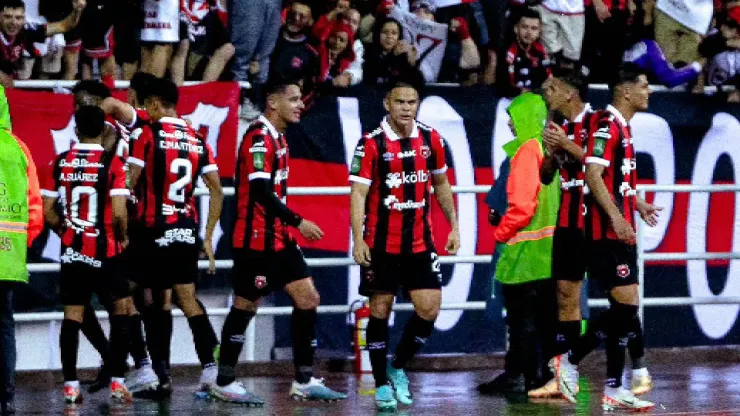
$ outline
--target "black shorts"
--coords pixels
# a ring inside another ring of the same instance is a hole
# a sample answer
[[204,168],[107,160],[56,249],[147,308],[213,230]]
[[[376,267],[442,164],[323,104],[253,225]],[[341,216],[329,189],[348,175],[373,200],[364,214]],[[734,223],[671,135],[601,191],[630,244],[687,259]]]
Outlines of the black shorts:
[[601,240],[599,241],[588,241],[589,251],[587,264],[590,278],[599,282],[603,290],[608,291],[616,287],[638,284],[637,247],[633,245],[629,245],[616,240]]
[[409,254],[391,254],[372,251],[371,256],[371,266],[361,268],[361,281],[358,294],[368,297],[377,292],[388,293],[397,295],[400,287],[406,292],[421,289],[441,289],[442,277],[437,253],[433,251]]
[[[175,285],[195,283],[198,279],[199,241],[196,229],[182,229],[164,230],[140,229],[130,232],[129,248],[125,257],[130,266],[130,279],[141,287],[162,290],[171,288]],[[181,236],[181,241],[176,241],[166,238],[167,235],[172,236]]]
[[557,280],[572,281],[574,282],[581,281],[585,278],[586,264],[587,266],[588,251],[583,230],[575,229],[571,228],[557,227],[554,234],[552,257],[552,277]]
[[288,284],[312,276],[302,252],[296,244],[290,244],[284,249],[277,252],[268,252],[233,248],[234,264],[232,272],[233,287],[235,295],[253,302],[265,296],[274,291],[281,289]]
[[81,262],[61,263],[60,297],[63,305],[86,306],[90,304],[91,298],[95,292],[101,300],[110,299],[115,301],[129,296],[129,288],[128,281],[122,267],[122,258],[120,256],[102,260],[100,267]]

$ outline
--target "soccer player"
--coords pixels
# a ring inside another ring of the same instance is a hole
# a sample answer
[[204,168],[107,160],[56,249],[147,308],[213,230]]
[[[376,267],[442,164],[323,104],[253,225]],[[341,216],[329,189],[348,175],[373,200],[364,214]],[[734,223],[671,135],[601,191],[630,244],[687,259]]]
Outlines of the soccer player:
[[595,114],[588,134],[585,158],[586,170],[585,180],[590,192],[586,199],[586,240],[589,248],[587,266],[591,276],[607,293],[611,307],[591,324],[585,336],[581,338],[568,354],[555,357],[552,363],[561,394],[575,404],[578,379],[577,364],[595,348],[606,333],[607,373],[606,386],[602,401],[605,410],[625,409],[632,410],[646,410],[653,407],[654,403],[636,398],[632,392],[622,387],[622,374],[624,366],[626,340],[637,315],[639,302],[636,242],[634,210],[638,210],[643,220],[650,226],[655,226],[658,208],[636,196],[636,159],[629,122],[637,111],[647,111],[650,91],[646,76],[632,64],[622,65],[610,86],[614,101],[605,110]]
[[[60,337],[60,350],[65,383],[64,388],[65,403],[80,403],[82,399],[76,372],[79,336],[84,310],[94,292],[114,298],[113,309],[110,313],[111,335],[110,371],[112,376],[110,387],[111,399],[129,401],[131,396],[124,383],[128,345],[130,299],[127,279],[121,272],[120,254],[128,244],[126,202],[129,191],[126,185],[126,166],[122,159],[105,151],[102,145],[105,117],[102,110],[93,106],[84,106],[75,111],[76,131],[80,141],[68,151],[61,154],[54,163],[52,176],[43,189],[45,218],[50,227],[62,237],[61,296],[65,308]],[[57,202],[61,202],[63,214],[59,216],[56,209]]]
[[248,392],[241,383],[235,381],[235,367],[244,342],[244,333],[250,321],[256,314],[261,298],[276,290],[284,289],[294,302],[291,324],[295,377],[289,395],[298,400],[312,400],[333,401],[345,399],[345,394],[336,392],[323,385],[323,380],[314,377],[312,368],[316,343],[315,334],[316,310],[319,304],[319,296],[304,257],[289,229],[294,226],[307,239],[313,241],[321,239],[324,233],[315,223],[299,216],[286,205],[289,154],[285,132],[289,124],[299,122],[303,106],[301,88],[293,82],[271,84],[266,88],[266,114],[250,125],[244,136],[239,149],[235,185],[236,191],[237,217],[233,234],[234,267],[233,271],[234,303],[224,323],[217,382],[211,389],[212,396],[225,401],[261,405],[265,402]]
[[[130,332],[131,342],[130,350],[134,363],[134,370],[127,379],[127,386],[132,393],[155,386],[158,382],[151,366],[144,335],[141,329],[142,318],[133,302],[130,304],[131,328]],[[95,382],[88,389],[89,393],[93,393],[106,387],[110,378],[105,364],[107,356],[108,345],[104,334],[92,307],[86,307],[81,331],[101,355],[104,364]],[[105,151],[127,160],[129,148],[127,127],[132,123],[124,125],[110,115],[106,115],[104,129],[102,136],[103,144]],[[85,80],[77,83],[73,89],[74,103],[76,109],[86,105],[101,106],[107,100],[112,99],[110,89],[100,81],[92,80]],[[129,204],[127,210],[130,220],[136,220],[135,212],[136,208],[133,198],[129,197]],[[99,297],[100,302],[109,310],[113,307],[110,299]],[[128,273],[128,279],[135,281],[136,275]],[[129,257],[131,253],[129,248],[124,255]]]
[[165,395],[172,391],[169,373],[169,361],[172,330],[171,298],[173,289],[192,331],[197,354],[203,369],[200,381],[201,388],[207,390],[215,382],[217,371],[214,355],[218,340],[204,309],[195,294],[195,282],[198,277],[198,222],[194,194],[197,178],[202,177],[210,192],[210,208],[203,245],[210,261],[209,273],[215,273],[215,260],[212,244],[213,233],[221,213],[223,194],[212,150],[200,135],[178,116],[175,109],[179,98],[177,86],[169,80],[159,79],[150,83],[144,103],[151,122],[130,134],[130,155],[128,159],[131,189],[142,187],[141,199],[138,203],[140,223],[138,252],[141,256],[136,261],[145,266],[138,271],[153,290],[157,308],[150,320],[156,329],[146,333],[155,339],[150,346],[155,371],[159,377],[160,389]]
[[[436,193],[437,200],[452,228],[445,249],[451,254],[456,254],[459,247],[459,233],[452,192],[446,173],[447,168],[444,141],[437,131],[415,120],[419,105],[419,92],[410,84],[398,83],[387,95],[384,102],[388,115],[377,129],[363,137],[356,147],[350,171],[351,191],[351,222],[354,243],[353,257],[362,267],[361,295],[370,297],[371,316],[367,328],[367,341],[373,373],[377,389],[375,397],[377,410],[392,411],[397,408],[397,400],[409,406],[413,401],[404,367],[420,349],[431,334],[441,305],[441,272],[439,259],[432,236],[430,211],[432,185]],[[416,311],[407,324],[391,364],[387,362],[388,320],[395,297],[401,286],[410,297]]]

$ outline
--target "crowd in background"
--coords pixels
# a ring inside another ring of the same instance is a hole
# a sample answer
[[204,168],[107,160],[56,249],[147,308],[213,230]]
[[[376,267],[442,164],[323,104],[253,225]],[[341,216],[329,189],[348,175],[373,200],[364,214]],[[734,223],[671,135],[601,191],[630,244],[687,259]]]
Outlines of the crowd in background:
[[[259,88],[271,78],[301,79],[307,104],[318,91],[361,84],[388,86],[400,78],[422,82],[496,85],[506,96],[538,88],[555,68],[580,68],[592,83],[606,83],[621,61],[635,62],[650,73],[652,82],[670,87],[681,86],[700,94],[706,85],[736,85],[740,77],[740,3],[736,0],[84,0],[25,0],[25,30],[18,29],[18,17],[6,11],[21,4],[21,0],[2,0],[2,43],[20,44],[23,54],[4,50],[0,62],[6,86],[9,78],[75,79],[108,76],[127,80],[138,70],[169,77],[179,85],[186,80],[244,80]],[[740,103],[740,92],[729,91],[727,101]]]

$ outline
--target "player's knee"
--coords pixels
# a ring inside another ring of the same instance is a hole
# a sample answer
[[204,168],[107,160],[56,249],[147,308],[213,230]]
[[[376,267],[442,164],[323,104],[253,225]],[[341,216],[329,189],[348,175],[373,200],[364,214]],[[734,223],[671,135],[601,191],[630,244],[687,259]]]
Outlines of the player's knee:
[[622,336],[627,335],[631,323],[638,314],[638,306],[629,304],[622,303],[615,301],[610,306],[612,331],[618,336]]
[[426,321],[436,321],[437,317],[439,313],[440,309],[439,305],[422,305],[422,306],[415,308],[416,314],[422,319]]

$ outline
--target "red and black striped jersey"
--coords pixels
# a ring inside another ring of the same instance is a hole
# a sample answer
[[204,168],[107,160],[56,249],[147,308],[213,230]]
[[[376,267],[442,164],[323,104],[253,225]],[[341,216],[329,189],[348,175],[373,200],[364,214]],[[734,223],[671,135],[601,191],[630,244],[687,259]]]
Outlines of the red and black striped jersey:
[[[287,244],[295,241],[289,230],[289,225],[281,218],[275,207],[269,203],[261,193],[267,192],[278,197],[284,206],[287,199],[287,183],[289,171],[289,155],[287,142],[284,134],[279,133],[271,123],[263,116],[250,125],[243,138],[238,151],[235,181],[237,214],[233,235],[233,247],[264,251],[281,251]],[[268,190],[255,188],[258,180],[267,180]]]
[[350,181],[364,184],[370,187],[367,199],[364,238],[366,242],[372,249],[393,254],[408,254],[434,250],[430,212],[432,176],[445,173],[447,169],[444,141],[437,131],[416,121],[411,134],[408,138],[400,138],[385,119],[379,128],[361,138],[355,150],[350,170]]
[[[602,177],[613,201],[628,223],[635,229],[636,224],[634,213],[636,206],[636,159],[630,127],[620,112],[610,104],[605,110],[595,113],[590,126],[585,161],[586,165],[591,164],[598,164],[605,167]],[[609,218],[603,209],[593,197],[587,196],[586,229],[586,236],[594,240],[617,239]]]
[[[604,4],[610,11],[615,12],[625,12],[629,10],[628,5],[628,0],[602,0]],[[593,0],[585,0],[585,7],[593,7]]]
[[213,152],[205,140],[182,119],[171,117],[163,117],[159,121],[150,123],[132,133],[130,137],[130,156],[127,163],[143,168],[137,187],[141,197],[138,203],[138,214],[144,225],[161,229],[195,229],[197,222],[197,214],[194,193],[198,177],[217,170]]
[[[562,192],[557,226],[563,228],[571,228],[584,229],[584,221],[585,207],[584,202],[585,168],[583,163],[564,151],[559,151],[556,156],[560,161],[560,179]],[[584,150],[587,142],[589,124],[593,113],[588,103],[582,112],[571,122],[566,121],[562,127],[567,133],[569,139]]]
[[76,143],[72,149],[59,155],[53,163],[51,174],[44,182],[42,193],[46,197],[58,198],[62,207],[63,231],[61,239],[65,249],[62,255],[62,262],[83,262],[95,267],[101,267],[101,260],[120,254],[122,250],[120,243],[116,241],[113,226],[112,196],[129,196],[129,191],[126,185],[126,162],[118,156],[105,152],[101,144]]

